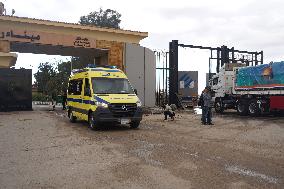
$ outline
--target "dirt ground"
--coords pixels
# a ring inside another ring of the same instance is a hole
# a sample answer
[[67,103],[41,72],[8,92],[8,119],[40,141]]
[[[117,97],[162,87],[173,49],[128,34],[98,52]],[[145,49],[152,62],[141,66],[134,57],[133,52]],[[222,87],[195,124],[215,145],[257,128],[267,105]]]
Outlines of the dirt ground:
[[284,117],[262,117],[258,118],[240,117],[233,113],[228,113],[224,115],[214,115],[214,126],[200,126],[200,115],[189,113],[178,113],[176,121],[163,121],[162,115],[145,115],[139,129],[133,130],[126,126],[106,126],[96,131],[91,131],[84,122],[70,123],[63,112],[59,110],[52,112],[42,108],[29,112],[0,112],[0,188],[119,188],[123,189],[128,188],[140,189],[145,188],[159,188],[163,189],[184,188],[214,188],[218,189],[225,188],[234,189],[245,188],[284,188]]

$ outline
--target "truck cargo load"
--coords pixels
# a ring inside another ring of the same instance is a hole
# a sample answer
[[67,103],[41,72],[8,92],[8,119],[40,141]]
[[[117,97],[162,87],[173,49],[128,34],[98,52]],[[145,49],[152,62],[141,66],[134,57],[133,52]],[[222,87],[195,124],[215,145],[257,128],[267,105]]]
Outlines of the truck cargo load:
[[239,68],[239,69],[236,75],[235,90],[263,90],[267,89],[271,90],[276,89],[274,90],[284,89],[284,61],[280,62],[276,62],[268,64],[265,64],[253,67],[247,67]]

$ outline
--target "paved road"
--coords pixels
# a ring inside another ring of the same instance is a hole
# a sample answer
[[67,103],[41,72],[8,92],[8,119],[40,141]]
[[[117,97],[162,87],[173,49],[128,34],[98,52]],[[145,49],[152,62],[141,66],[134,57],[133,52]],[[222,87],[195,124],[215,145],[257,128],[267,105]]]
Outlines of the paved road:
[[214,119],[215,125],[212,127],[200,125],[200,116],[192,114],[179,114],[175,121],[163,121],[161,115],[146,115],[139,130],[132,130],[125,126],[109,126],[96,131],[89,130],[86,123],[82,122],[70,124],[62,111],[49,112],[41,109],[30,112],[0,112],[0,188],[138,188],[159,188],[163,189],[184,188],[284,188],[284,118],[269,117],[259,118],[240,117],[233,114],[227,114],[223,116],[219,116]]

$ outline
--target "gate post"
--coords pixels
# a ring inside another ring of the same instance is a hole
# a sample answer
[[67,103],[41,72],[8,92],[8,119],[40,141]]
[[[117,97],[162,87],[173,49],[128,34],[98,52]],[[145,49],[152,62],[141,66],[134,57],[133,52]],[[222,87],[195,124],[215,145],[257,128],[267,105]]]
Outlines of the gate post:
[[178,105],[178,101],[177,97],[178,91],[178,40],[171,40],[173,41],[169,43],[169,104],[174,104]]

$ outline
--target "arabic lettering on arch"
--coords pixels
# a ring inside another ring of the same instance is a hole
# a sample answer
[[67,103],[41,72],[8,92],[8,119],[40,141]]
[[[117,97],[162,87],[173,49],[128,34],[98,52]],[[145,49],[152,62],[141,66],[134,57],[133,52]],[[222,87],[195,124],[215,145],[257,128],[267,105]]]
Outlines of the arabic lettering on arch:
[[36,40],[40,40],[40,35],[35,36],[33,35],[27,35],[27,33],[28,32],[24,31],[24,35],[15,34],[13,30],[11,30],[7,32],[2,32],[0,38],[3,38],[1,39],[8,37],[6,38],[11,38],[26,39],[31,40],[32,42]]
[[75,45],[73,46],[80,47],[89,48],[91,45],[88,39],[89,38],[85,38],[77,37],[76,38],[73,44]]

